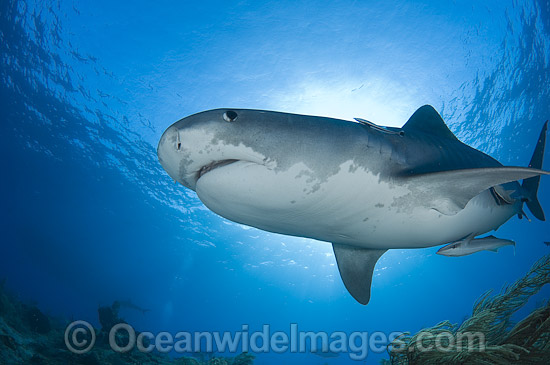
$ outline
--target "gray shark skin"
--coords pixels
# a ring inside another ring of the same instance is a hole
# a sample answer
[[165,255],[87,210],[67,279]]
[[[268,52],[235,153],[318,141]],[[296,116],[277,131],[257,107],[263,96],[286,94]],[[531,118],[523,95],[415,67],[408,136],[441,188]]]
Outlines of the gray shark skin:
[[[541,170],[542,157],[534,159],[532,167],[505,167],[489,156],[460,142],[447,127],[437,112],[430,106],[422,106],[402,128],[384,128],[362,119],[356,119],[359,123],[329,118],[250,109],[219,109],[202,112],[184,118],[170,126],[161,137],[157,150],[159,161],[170,177],[195,192],[204,204],[214,212],[232,221],[272,232],[332,242],[339,270],[346,287],[355,299],[363,304],[369,303],[372,274],[377,260],[387,249],[429,247],[457,241],[470,235],[476,236],[496,229],[514,215],[522,215],[523,202],[532,202],[530,206],[539,207],[535,192],[526,190],[516,180],[532,181],[529,186],[538,187],[538,178],[549,173]],[[545,153],[543,147],[537,149],[539,154]]]

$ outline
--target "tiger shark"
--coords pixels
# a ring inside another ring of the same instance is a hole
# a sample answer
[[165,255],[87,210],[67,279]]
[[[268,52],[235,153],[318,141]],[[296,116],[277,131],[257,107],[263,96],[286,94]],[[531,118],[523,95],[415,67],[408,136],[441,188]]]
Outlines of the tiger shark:
[[324,117],[245,109],[218,109],[201,112],[184,118],[167,128],[160,139],[157,152],[160,163],[171,178],[194,191],[207,208],[229,220],[271,232],[331,242],[343,283],[353,297],[362,305],[370,301],[373,271],[377,260],[389,249],[424,248],[454,242],[495,230],[514,215],[523,216],[524,202],[536,218],[544,221],[544,213],[537,199],[540,176],[550,174],[542,169],[547,122],[543,128],[529,167],[506,167],[491,157],[459,141],[433,107],[426,105],[417,110],[402,128],[383,127],[357,117],[355,122]]

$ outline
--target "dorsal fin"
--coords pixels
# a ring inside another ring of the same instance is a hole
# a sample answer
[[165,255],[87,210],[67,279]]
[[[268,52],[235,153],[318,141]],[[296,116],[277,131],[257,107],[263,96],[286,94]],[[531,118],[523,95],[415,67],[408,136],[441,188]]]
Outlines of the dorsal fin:
[[431,105],[424,105],[417,110],[409,119],[402,129],[405,131],[419,131],[438,136],[437,137],[457,140],[456,136],[451,132],[437,111]]

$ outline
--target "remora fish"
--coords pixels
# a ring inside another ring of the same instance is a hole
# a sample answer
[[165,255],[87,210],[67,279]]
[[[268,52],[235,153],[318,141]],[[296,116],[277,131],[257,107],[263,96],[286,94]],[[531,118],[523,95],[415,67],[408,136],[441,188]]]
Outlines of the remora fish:
[[138,306],[133,303],[129,300],[123,301],[125,300],[118,300],[113,303],[113,307],[120,308],[125,308],[135,310],[140,312],[143,314],[150,311],[149,309],[145,309]]
[[496,252],[501,247],[509,245],[515,246],[515,242],[507,239],[500,239],[492,235],[486,237],[474,239],[473,236],[458,241],[445,246],[438,250],[436,254],[455,257],[469,255],[484,250]]
[[426,105],[417,110],[402,128],[384,128],[362,119],[356,119],[359,123],[329,118],[258,110],[236,109],[219,109],[202,112],[184,118],[170,126],[162,135],[157,149],[159,161],[170,177],[195,192],[208,208],[227,219],[268,231],[331,242],[343,282],[353,297],[362,304],[368,304],[373,270],[378,259],[390,248],[424,248],[457,241],[471,234],[475,236],[494,230],[516,214],[521,216],[524,201],[536,218],[544,220],[544,213],[537,199],[540,175],[550,174],[541,170],[543,158],[547,123],[543,127],[529,168],[503,166],[493,158],[460,142],[448,128],[436,110]]
[[313,354],[323,358],[335,358],[339,357],[340,354],[336,352],[319,350],[321,351],[312,351],[311,354]]

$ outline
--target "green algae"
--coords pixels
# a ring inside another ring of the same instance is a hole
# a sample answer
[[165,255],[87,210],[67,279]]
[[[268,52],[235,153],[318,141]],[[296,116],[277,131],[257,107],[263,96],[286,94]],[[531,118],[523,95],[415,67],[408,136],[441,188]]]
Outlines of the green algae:
[[487,292],[477,300],[473,307],[472,315],[460,325],[453,324],[448,321],[443,321],[432,327],[424,329],[413,335],[407,333],[396,339],[387,349],[391,360],[382,360],[383,364],[404,365],[423,364],[545,364],[550,358],[550,301],[545,302],[517,323],[513,323],[512,316],[534,295],[545,285],[550,283],[550,255],[546,255],[536,262],[527,274],[508,287],[503,288],[499,294],[493,295],[492,291]]

